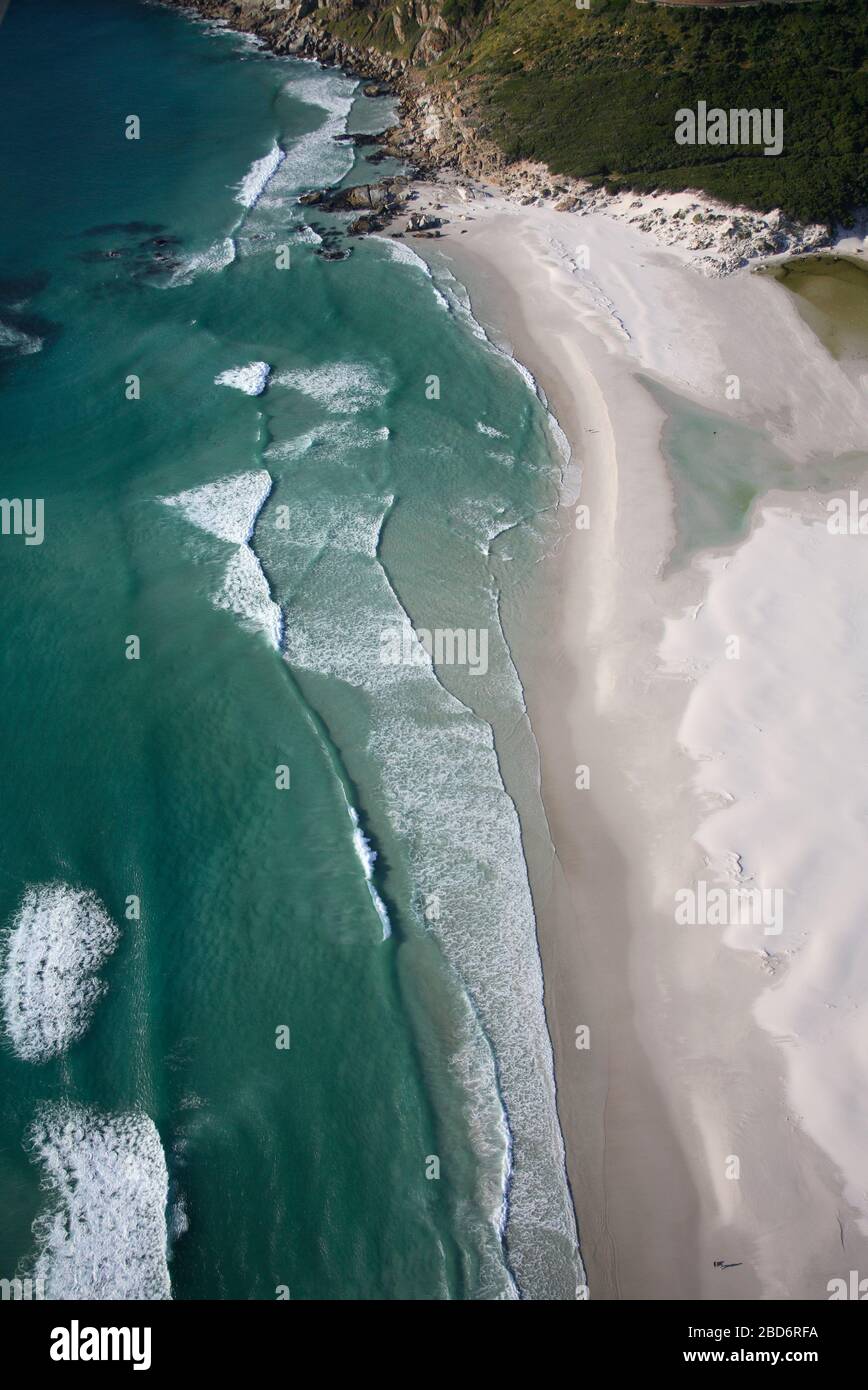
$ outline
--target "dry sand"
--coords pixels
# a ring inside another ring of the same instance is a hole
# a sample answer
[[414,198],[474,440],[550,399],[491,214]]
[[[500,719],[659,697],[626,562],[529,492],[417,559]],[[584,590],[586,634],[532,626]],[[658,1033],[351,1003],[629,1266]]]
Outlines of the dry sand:
[[[542,792],[557,858],[530,862],[568,1167],[592,1298],[828,1298],[827,1282],[855,1268],[868,1275],[868,1182],[842,1169],[858,1150],[859,1130],[843,1133],[845,1109],[868,1064],[840,1051],[832,1060],[854,1067],[829,1124],[816,1034],[779,1039],[759,1022],[770,985],[767,948],[783,944],[760,933],[748,943],[728,941],[721,929],[676,926],[672,907],[677,889],[715,875],[701,826],[726,801],[712,783],[698,784],[696,759],[724,756],[726,748],[695,748],[684,731],[688,708],[703,692],[701,668],[691,669],[689,623],[705,602],[711,578],[701,562],[669,575],[664,567],[674,538],[673,495],[660,444],[663,413],[635,374],[640,370],[694,401],[765,432],[772,443],[805,456],[866,448],[865,382],[830,358],[777,284],[752,275],[708,280],[685,264],[688,256],[612,219],[517,207],[478,187],[467,202],[442,185],[422,190],[417,207],[440,202],[449,221],[441,240],[411,243],[435,270],[446,265],[470,291],[476,317],[534,373],[581,463],[590,528],[576,530],[572,508],[562,509],[563,542],[543,578],[539,629],[516,635],[516,655],[541,756]],[[792,1048],[813,1059],[794,1105]],[[814,821],[793,815],[793,844],[803,847],[817,828]],[[666,632],[678,632],[678,675],[660,653]],[[786,743],[788,693],[767,711]],[[842,972],[830,971],[822,1006],[837,1008]],[[740,400],[726,399],[727,378],[740,377]],[[590,788],[576,788],[577,766],[590,767]],[[576,1048],[576,1029],[590,1028],[590,1048]],[[756,579],[774,585],[773,556]],[[768,782],[751,789],[761,812]]]

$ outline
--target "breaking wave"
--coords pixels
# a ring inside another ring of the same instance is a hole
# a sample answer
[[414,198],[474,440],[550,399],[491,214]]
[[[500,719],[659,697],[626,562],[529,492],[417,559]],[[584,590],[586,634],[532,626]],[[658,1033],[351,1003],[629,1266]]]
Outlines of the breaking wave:
[[41,1167],[49,1205],[33,1224],[38,1250],[34,1268],[35,1277],[44,1281],[45,1297],[54,1300],[164,1300],[172,1298],[167,1259],[167,1229],[168,1173],[159,1133],[150,1118],[142,1113],[107,1114],[62,1102],[44,1106],[28,1133],[28,1148]]
[[363,869],[369,893],[382,926],[384,940],[393,934],[387,910],[376,888],[374,881],[374,868],[377,857],[361,827],[358,814],[354,807],[348,804],[347,808],[353,827],[353,842],[355,851]]
[[32,355],[41,351],[45,341],[38,335],[30,334],[7,323],[0,321],[0,351],[6,351],[16,356]]
[[159,499],[165,506],[179,509],[193,525],[223,540],[240,544],[247,543],[251,539],[257,518],[272,489],[272,480],[267,470],[257,470],[237,474],[172,496]]
[[295,140],[288,152],[287,163],[281,174],[281,190],[291,194],[298,194],[314,187],[335,186],[353,167],[355,157],[353,146],[336,142],[333,137],[345,133],[357,83],[340,72],[331,71],[292,80],[285,87],[289,95],[324,111],[327,118],[317,129]]
[[235,240],[230,235],[216,242],[206,250],[192,255],[174,273],[169,283],[170,287],[189,284],[201,273],[214,273],[226,268],[235,261],[237,252]]
[[272,491],[273,481],[266,469],[239,474],[159,500],[166,506],[179,510],[195,527],[238,547],[227,564],[220,587],[212,597],[215,606],[234,613],[249,630],[262,633],[275,649],[280,649],[283,635],[283,619],[280,607],[273,600],[268,582],[259,560],[250,545],[259,515]]
[[345,363],[335,362],[318,368],[300,369],[281,372],[273,377],[274,383],[299,391],[335,413],[354,413],[380,404],[388,394],[388,390],[371,367],[364,363]]
[[[331,499],[319,523],[304,515],[291,539],[316,551],[308,585],[298,585],[288,607],[284,654],[291,666],[340,680],[364,693],[371,713],[366,753],[379,772],[388,825],[408,850],[415,888],[412,907],[421,925],[436,934],[446,958],[464,987],[487,1044],[464,1059],[469,1106],[480,1093],[500,1097],[502,1137],[499,1160],[486,1159],[487,1206],[494,1228],[507,1231],[510,1261],[525,1292],[543,1298],[552,1287],[574,1287],[580,1280],[573,1213],[564,1174],[563,1146],[556,1114],[551,1048],[546,1028],[534,920],[517,814],[503,784],[491,727],[444,688],[379,560],[378,535],[391,498]],[[388,665],[381,659],[384,632],[399,631],[412,648],[408,660]],[[429,923],[424,909],[433,898],[438,902],[437,918]],[[355,553],[346,553],[355,536]]]
[[95,894],[60,883],[28,886],[5,941],[2,1001],[5,1030],[18,1057],[37,1063],[62,1054],[87,1031],[97,1002],[108,987],[97,975],[118,944],[120,933]]
[[391,433],[388,425],[375,429],[363,429],[349,422],[336,422],[322,425],[293,438],[269,445],[265,456],[276,461],[289,461],[300,458],[317,449],[324,449],[331,458],[333,450],[340,451],[370,448],[388,441]]
[[250,631],[262,633],[273,648],[279,650],[282,642],[283,622],[281,609],[273,600],[266,576],[258,559],[249,545],[244,545],[237,550],[228,563],[221,586],[213,597],[214,606],[234,613]]
[[254,207],[274,174],[286,158],[286,154],[275,141],[271,150],[264,156],[254,162],[238,186],[236,194],[236,202],[247,209]]
[[271,371],[270,364],[259,361],[255,361],[241,367],[228,369],[222,372],[214,379],[216,384],[232,387],[252,396],[259,396],[265,391]]

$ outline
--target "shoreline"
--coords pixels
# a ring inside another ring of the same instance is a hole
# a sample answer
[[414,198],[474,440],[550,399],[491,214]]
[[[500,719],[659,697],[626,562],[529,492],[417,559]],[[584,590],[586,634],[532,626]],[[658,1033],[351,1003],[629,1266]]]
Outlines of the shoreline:
[[[857,415],[847,418],[847,374],[830,363],[782,289],[747,275],[716,281],[694,274],[679,255],[601,217],[576,221],[591,250],[592,295],[554,234],[565,222],[550,212],[510,207],[495,191],[479,187],[469,206],[438,182],[419,192],[446,206],[446,235],[415,247],[434,270],[443,262],[468,289],[478,320],[534,374],[583,471],[580,503],[591,507],[591,529],[577,534],[562,507],[562,545],[542,567],[538,631],[509,634],[543,768],[541,795],[555,845],[555,865],[528,856],[555,1064],[558,1107],[591,1298],[820,1298],[846,1262],[868,1261],[864,1224],[829,1153],[819,1148],[793,1111],[781,1047],[754,1018],[767,983],[760,950],[731,951],[717,939],[677,940],[661,886],[695,882],[703,870],[697,839],[703,812],[694,784],[695,766],[679,735],[691,687],[663,672],[658,652],[667,621],[702,606],[709,588],[700,554],[676,572],[666,569],[674,535],[672,478],[659,444],[666,415],[636,377],[639,370],[695,402],[754,427],[768,423],[776,445],[812,454],[828,439],[856,448]],[[727,403],[724,367],[734,364],[752,387],[753,401]],[[722,1182],[724,1160],[736,1152],[744,1169],[740,1184]],[[760,526],[769,499],[761,494],[752,512],[749,536],[730,548],[739,551]],[[572,769],[591,764],[591,787],[576,791]],[[694,340],[678,342],[677,324],[703,323]],[[577,1051],[574,1030],[584,1024],[592,1030],[589,1050]],[[811,399],[794,400],[812,371],[817,377]],[[803,510],[803,492],[793,492],[785,504]],[[773,353],[783,331],[792,351]],[[801,353],[795,388],[788,380]]]
[[[545,564],[540,600],[551,603],[539,632],[510,635],[542,764],[542,795],[557,854],[554,868],[528,857],[567,1171],[592,1298],[824,1298],[827,1276],[844,1274],[840,1248],[851,1262],[868,1263],[866,1229],[829,1154],[814,1143],[791,1110],[782,1052],[754,1018],[764,986],[758,952],[730,952],[708,937],[676,945],[666,896],[701,873],[696,768],[680,736],[690,691],[660,670],[659,647],[666,622],[703,607],[709,584],[696,563],[666,575],[673,539],[673,485],[658,443],[666,415],[637,379],[638,370],[695,403],[768,431],[775,444],[817,452],[833,437],[839,450],[864,444],[839,426],[841,399],[806,327],[770,286],[747,288],[742,244],[721,259],[714,236],[683,232],[687,213],[722,207],[701,194],[594,196],[570,209],[545,202],[533,180],[550,175],[528,167],[521,202],[449,172],[446,236],[414,239],[422,259],[444,257],[471,292],[477,317],[533,372],[583,468],[582,502],[594,517],[579,549],[565,529],[563,555]],[[784,227],[781,241],[757,252],[756,264],[773,264],[792,249],[864,252],[859,235],[827,241]],[[800,349],[816,370],[816,380],[798,402],[777,360],[783,340],[791,369]],[[754,402],[730,409],[721,391],[729,367],[756,389]],[[314,54],[282,44],[277,51],[365,70],[353,53]],[[570,770],[593,749],[593,792],[576,792]],[[746,1173],[737,1187],[720,1181],[736,1137]],[[576,239],[588,233],[594,273],[581,277]],[[442,169],[435,184],[415,186],[443,206]],[[769,220],[747,213],[764,225],[747,229],[746,244],[767,236]],[[576,1048],[575,1029],[591,1027],[591,1049]],[[412,159],[412,139],[404,139],[390,153]],[[720,216],[735,223],[745,210],[728,208]]]
[[587,179],[552,173],[546,165],[532,160],[510,160],[491,139],[479,135],[470,117],[474,104],[466,89],[453,82],[436,86],[419,79],[425,68],[372,47],[359,48],[328,31],[317,9],[306,0],[290,0],[278,10],[264,12],[254,0],[155,0],[197,18],[255,37],[266,49],[279,55],[317,62],[324,68],[336,67],[397,99],[397,124],[385,131],[382,152],[425,175],[448,174],[461,180],[487,181],[519,206],[532,205],[565,213],[601,213],[649,232],[660,246],[676,246],[708,276],[726,276],[749,264],[767,264],[795,254],[840,250],[851,245],[861,255],[868,228],[868,208],[856,209],[850,229],[798,222],[777,208],[764,213],[743,204],[727,203],[698,188],[644,193],[628,188],[610,192]]
[[[567,1174],[576,1212],[580,1248],[592,1300],[649,1297],[695,1297],[699,1276],[698,1261],[686,1255],[684,1227],[694,1220],[697,1201],[691,1190],[690,1175],[639,1038],[628,986],[628,932],[605,932],[603,922],[626,924],[630,910],[624,889],[628,857],[611,828],[609,810],[596,796],[574,790],[572,770],[579,756],[564,758],[565,729],[551,711],[580,706],[580,723],[592,720],[590,683],[581,670],[584,653],[562,631],[577,577],[566,562],[573,520],[562,506],[560,551],[542,562],[537,633],[509,633],[541,765],[541,795],[555,853],[554,864],[529,848],[527,863],[536,912],[547,1021],[554,1055],[558,1111],[567,1157]],[[583,473],[579,500],[598,514],[613,514],[618,502],[609,487],[614,456],[606,396],[586,358],[572,383],[580,389],[575,401],[561,363],[499,267],[497,232],[492,229],[490,254],[482,249],[483,235],[450,247],[458,262],[450,267],[470,292],[475,316],[533,374]],[[644,1162],[655,1176],[647,1181],[646,1195],[653,1195],[653,1210],[637,1211],[628,1191],[630,1174],[613,1177],[606,1167],[606,1134],[614,1074],[621,1089],[614,1126],[622,1125],[621,1112],[639,1111],[648,1119],[643,1128]],[[630,1251],[628,1270],[619,1252],[630,1245],[630,1228],[642,1216],[647,1239]],[[416,248],[434,269],[444,246],[430,242]],[[575,1046],[575,1028],[588,1026],[592,1044],[584,1055]],[[571,926],[579,923],[580,939],[570,942]],[[577,344],[573,366],[583,354]]]

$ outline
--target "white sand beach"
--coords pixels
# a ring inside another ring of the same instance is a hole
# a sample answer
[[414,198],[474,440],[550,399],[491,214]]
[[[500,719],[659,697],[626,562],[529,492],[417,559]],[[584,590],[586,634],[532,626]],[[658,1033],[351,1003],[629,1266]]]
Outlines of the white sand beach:
[[[469,289],[477,318],[535,374],[580,463],[589,526],[578,530],[573,507],[562,508],[562,545],[545,569],[539,632],[523,634],[516,652],[542,760],[542,789],[557,860],[530,863],[568,1164],[592,1298],[829,1298],[828,1281],[868,1270],[868,1013],[868,874],[863,867],[868,830],[868,537],[831,534],[826,497],[802,487],[758,496],[747,534],[676,569],[666,565],[675,540],[674,484],[661,447],[665,413],[637,373],[759,435],[810,482],[814,463],[853,454],[853,475],[864,472],[868,427],[864,365],[836,362],[799,314],[792,296],[773,280],[743,271],[722,279],[703,276],[682,247],[665,247],[623,220],[512,205],[492,190],[421,185],[417,208],[442,204],[443,237],[411,243],[436,269],[445,264]],[[677,922],[677,893],[761,889],[780,910],[751,925]]]

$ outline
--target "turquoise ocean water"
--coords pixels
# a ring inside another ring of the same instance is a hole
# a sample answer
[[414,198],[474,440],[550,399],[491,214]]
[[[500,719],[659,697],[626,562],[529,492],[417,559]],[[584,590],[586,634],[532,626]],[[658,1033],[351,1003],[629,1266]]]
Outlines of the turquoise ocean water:
[[[457,283],[433,280],[408,246],[372,238],[339,263],[315,254],[328,221],[295,201],[306,188],[379,176],[333,135],[388,125],[390,108],[342,73],[267,54],[252,40],[134,0],[13,0],[0,29],[0,73],[8,117],[0,143],[0,427],[3,497],[44,503],[42,544],[27,544],[9,509],[0,542],[0,742],[5,792],[0,805],[3,1045],[0,1055],[0,1277],[39,1277],[49,1298],[572,1298],[582,1277],[564,1168],[522,835],[545,835],[544,822],[520,823],[503,777],[534,778],[535,753],[499,613],[519,621],[532,598],[535,563],[548,541],[564,467],[542,405],[513,363],[486,342]],[[412,630],[459,633],[431,663]]]

